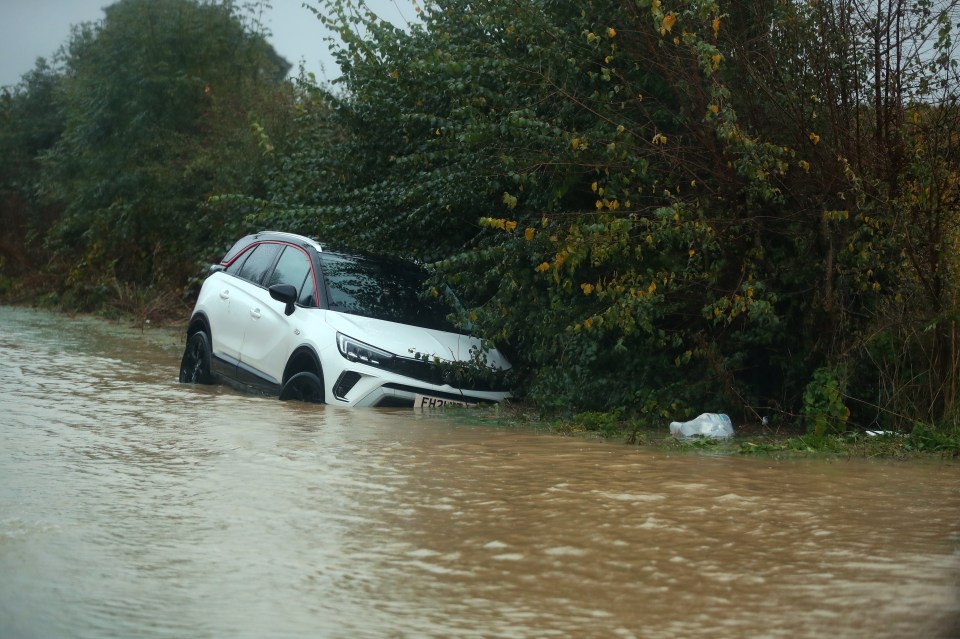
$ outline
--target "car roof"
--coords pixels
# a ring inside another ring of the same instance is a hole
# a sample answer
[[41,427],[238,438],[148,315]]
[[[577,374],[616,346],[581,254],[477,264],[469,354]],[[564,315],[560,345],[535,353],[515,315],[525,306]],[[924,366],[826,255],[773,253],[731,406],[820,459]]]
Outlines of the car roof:
[[309,237],[291,233],[275,231],[260,231],[251,238],[255,241],[268,239],[272,239],[294,243],[304,246],[310,246],[319,252],[323,252],[325,248],[323,244]]
[[237,241],[223,258],[220,264],[226,264],[251,245],[257,242],[266,241],[285,242],[300,246],[313,248],[319,254],[325,254],[336,255],[353,259],[367,260],[412,268],[423,269],[422,265],[415,261],[351,250],[343,250],[309,237],[293,233],[277,231],[265,230],[244,237]]

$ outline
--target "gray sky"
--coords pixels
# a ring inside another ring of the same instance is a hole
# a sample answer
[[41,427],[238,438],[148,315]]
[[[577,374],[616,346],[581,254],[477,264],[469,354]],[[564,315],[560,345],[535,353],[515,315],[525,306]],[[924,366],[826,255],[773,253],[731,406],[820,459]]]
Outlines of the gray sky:
[[[71,25],[100,20],[103,16],[102,8],[111,4],[115,0],[0,0],[0,86],[9,86],[17,83],[22,75],[33,68],[37,57],[51,58],[60,46],[66,43],[69,37]],[[304,0],[269,0],[273,7],[264,21],[272,34],[270,40],[275,49],[292,64],[294,74],[303,59],[307,70],[315,73],[320,80],[336,78],[339,71],[329,54],[324,38],[327,33],[311,11],[303,7]],[[367,0],[368,6],[381,17],[401,26],[416,18],[412,0]],[[310,5],[318,6],[316,0],[307,0]]]

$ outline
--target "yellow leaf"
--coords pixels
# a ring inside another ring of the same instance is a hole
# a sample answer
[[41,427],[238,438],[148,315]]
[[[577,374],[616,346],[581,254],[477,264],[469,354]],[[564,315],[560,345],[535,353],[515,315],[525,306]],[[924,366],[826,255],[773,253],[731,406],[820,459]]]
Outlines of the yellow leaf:
[[580,138],[573,138],[571,141],[571,145],[574,150],[577,150],[580,146]]
[[720,27],[721,20],[719,16],[713,19],[712,24],[712,28],[715,36],[717,35]]
[[592,327],[592,322],[590,318],[586,318],[583,323],[583,327],[588,330]]
[[718,69],[722,59],[722,55],[718,53],[711,55],[711,60],[714,70]]
[[535,270],[538,272],[543,272],[547,271],[550,267],[549,263],[545,262],[542,262],[541,264],[537,266]]
[[692,248],[688,250],[688,256],[692,258],[695,254],[696,253],[695,249]]
[[719,110],[719,106],[716,104],[710,104],[709,109],[713,114],[717,114]]
[[582,283],[580,286],[583,291],[585,295],[590,295],[593,290],[594,290],[594,286],[592,284],[588,283]]
[[608,37],[612,38],[616,37],[617,33],[615,29],[611,27],[607,29],[607,33]]
[[800,160],[799,165],[805,172],[809,172],[810,168],[810,163],[805,160]]
[[658,133],[653,137],[652,142],[653,144],[658,145],[667,144],[667,137],[660,133]]
[[821,138],[814,132],[810,132],[809,136],[808,136],[811,141],[814,145],[818,144]]
[[516,221],[506,221],[505,224],[505,231],[510,232],[516,229],[518,224]]
[[534,238],[535,234],[535,230],[529,227],[525,229],[524,236],[527,241],[531,241]]
[[673,12],[663,17],[661,35],[671,31],[676,22],[677,18]]
[[597,192],[598,190],[598,184],[595,180],[591,185],[592,191]]

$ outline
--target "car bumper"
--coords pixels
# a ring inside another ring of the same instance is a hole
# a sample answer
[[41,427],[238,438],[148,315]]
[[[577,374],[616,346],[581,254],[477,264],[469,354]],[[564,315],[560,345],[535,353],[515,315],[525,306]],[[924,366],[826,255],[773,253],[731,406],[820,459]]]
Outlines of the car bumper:
[[481,404],[497,403],[510,398],[510,393],[503,391],[475,390],[458,389],[448,385],[439,385],[427,384],[418,380],[366,367],[344,370],[334,379],[327,389],[327,404],[356,407],[413,407],[419,395],[454,403]]

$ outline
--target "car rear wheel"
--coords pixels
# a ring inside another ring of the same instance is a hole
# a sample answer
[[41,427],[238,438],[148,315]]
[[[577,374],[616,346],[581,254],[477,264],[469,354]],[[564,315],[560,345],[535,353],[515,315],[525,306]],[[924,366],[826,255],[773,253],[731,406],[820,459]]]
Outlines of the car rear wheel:
[[179,377],[180,383],[209,384],[213,381],[210,369],[211,350],[209,340],[203,331],[198,331],[189,337],[182,358]]
[[290,377],[283,386],[280,392],[279,399],[285,401],[290,400],[301,401],[311,403],[324,403],[324,392],[322,380],[315,374],[311,372],[300,372]]

